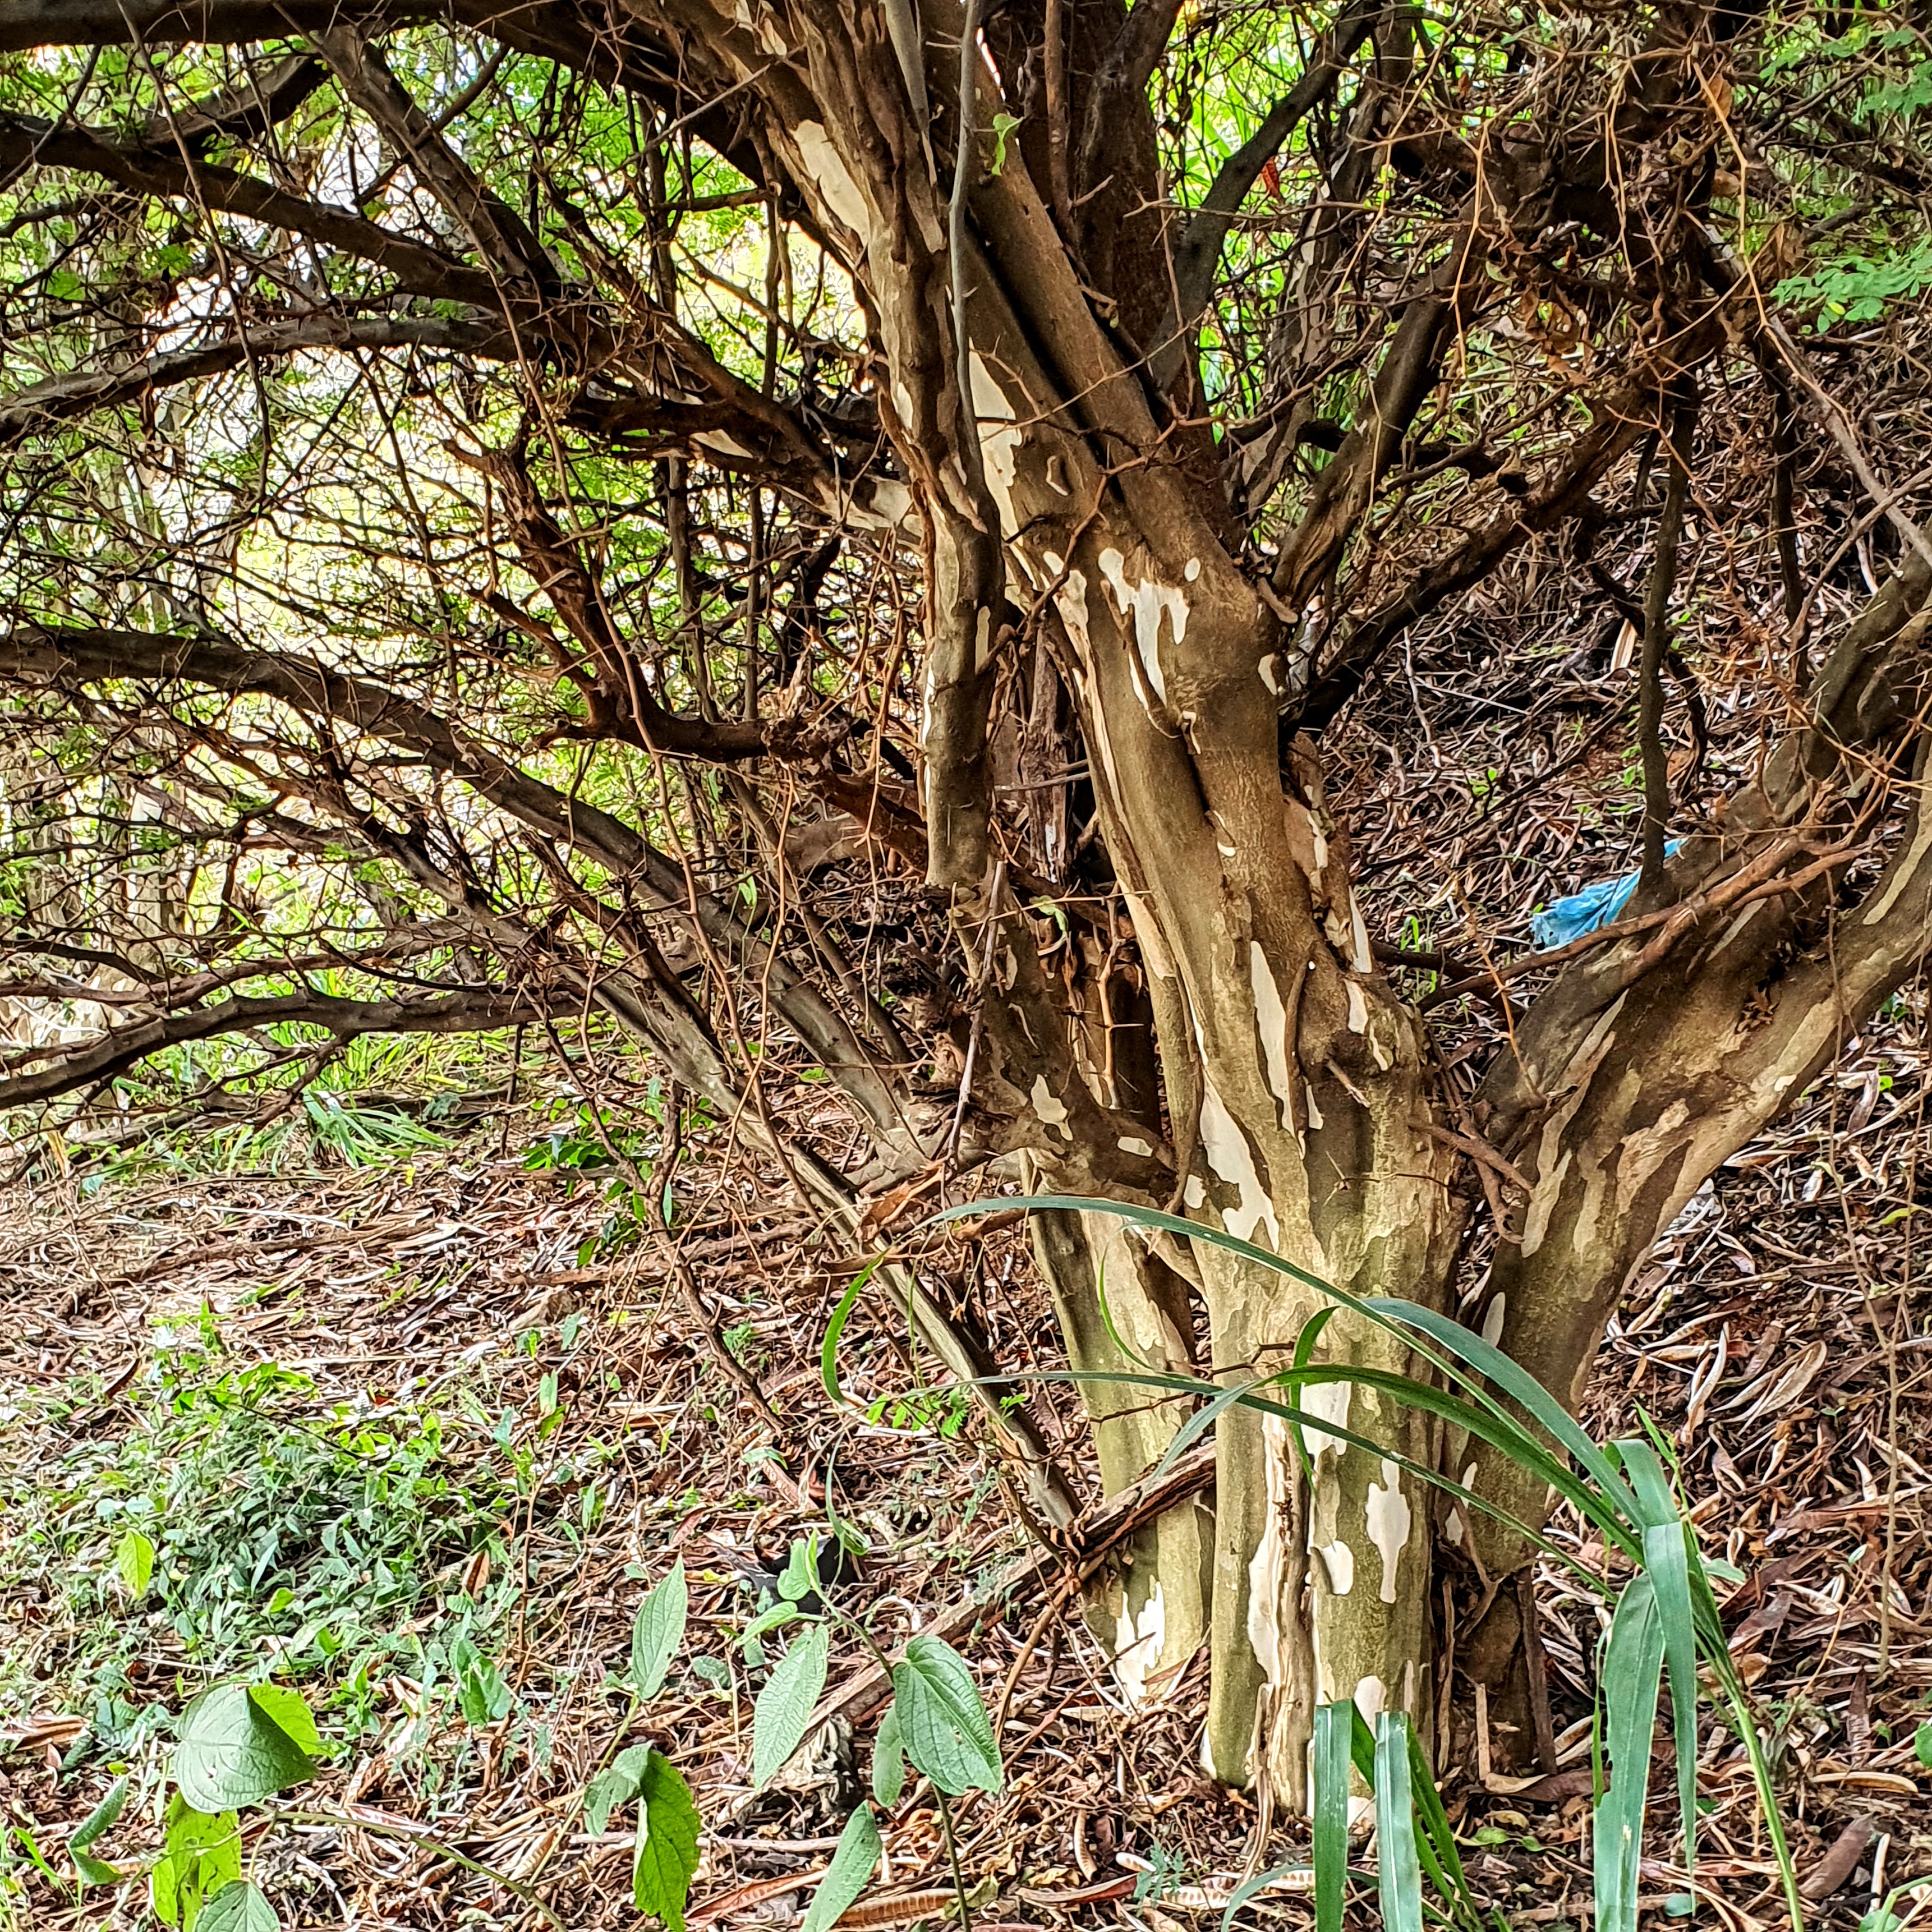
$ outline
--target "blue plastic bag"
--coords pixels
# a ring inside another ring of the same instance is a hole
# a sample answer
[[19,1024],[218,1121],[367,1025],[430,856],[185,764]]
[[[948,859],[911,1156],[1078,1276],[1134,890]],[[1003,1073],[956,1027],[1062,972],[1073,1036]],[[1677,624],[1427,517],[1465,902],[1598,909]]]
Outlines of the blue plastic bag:
[[[1532,916],[1533,941],[1538,950],[1550,950],[1568,944],[1616,920],[1627,906],[1639,883],[1640,872],[1634,870],[1618,877],[1598,883],[1556,901]],[[1666,844],[1666,856],[1673,856],[1684,843],[1681,838]]]

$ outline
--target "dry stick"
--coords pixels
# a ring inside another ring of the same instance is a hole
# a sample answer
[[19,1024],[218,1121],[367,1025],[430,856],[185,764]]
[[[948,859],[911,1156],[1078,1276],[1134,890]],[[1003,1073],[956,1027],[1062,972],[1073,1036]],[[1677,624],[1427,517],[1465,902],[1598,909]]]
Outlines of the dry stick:
[[1640,735],[1645,791],[1641,890],[1649,892],[1663,884],[1670,804],[1668,764],[1663,743],[1663,668],[1669,641],[1669,605],[1676,579],[1678,551],[1689,490],[1691,441],[1698,406],[1694,376],[1681,376],[1672,399],[1669,438],[1670,473],[1646,604],[1640,686]]

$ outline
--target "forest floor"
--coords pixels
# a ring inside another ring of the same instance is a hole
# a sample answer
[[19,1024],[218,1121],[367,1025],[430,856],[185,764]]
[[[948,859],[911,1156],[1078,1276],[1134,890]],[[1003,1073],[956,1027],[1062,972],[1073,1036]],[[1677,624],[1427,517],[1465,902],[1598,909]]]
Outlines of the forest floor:
[[[94,1853],[138,1873],[156,1840],[170,1717],[208,1681],[272,1669],[310,1697],[333,1752],[317,1779],[244,1818],[250,1869],[290,1928],[629,1925],[628,1832],[586,1833],[580,1794],[619,1744],[650,1737],[689,1778],[706,1827],[692,1927],[793,1922],[860,1787],[837,1739],[774,1792],[753,1795],[748,1719],[760,1672],[738,1638],[758,1604],[746,1577],[827,1518],[822,1490],[870,1547],[839,1600],[889,1645],[991,1585],[1027,1537],[975,1427],[894,1428],[914,1373],[890,1322],[854,1322],[847,1388],[880,1417],[832,1410],[820,1384],[818,1344],[851,1264],[748,1178],[688,1204],[680,1235],[716,1333],[782,1420],[776,1434],[700,1342],[661,1252],[564,1136],[529,1166],[531,1126],[520,1117],[364,1168],[307,1174],[140,1174],[14,1189],[0,1232],[0,1910],[44,1928],[149,1924],[144,1883],[76,1889],[64,1840],[123,1769],[136,1795]],[[1918,1052],[1876,1034],[1784,1127],[1694,1201],[1637,1285],[1606,1342],[1588,1420],[1604,1436],[1653,1424],[1677,1446],[1706,1548],[1744,1573],[1724,1611],[1777,1762],[1783,1807],[1819,1924],[1853,1926],[1898,1884],[1932,1871],[1932,1324],[1912,1298],[1923,1092]],[[1196,1769],[1201,1664],[1130,1714],[1078,1616],[1044,1617],[1051,1587],[994,1603],[959,1642],[1002,1720],[1006,1789],[958,1807],[958,1852],[979,1925],[1216,1927],[1234,1876],[1296,1857],[1298,1830],[1207,1784]],[[1484,1786],[1466,1725],[1438,1739],[1444,1792],[1475,1884],[1513,1925],[1587,1922],[1587,1710],[1599,1612],[1549,1574],[1538,1584],[1562,1772],[1522,1793]],[[1705,1834],[1694,1881],[1677,1869],[1660,1798],[1643,1903],[1662,1924],[1694,1889],[1702,1918],[1736,1929],[1784,1920],[1736,1740],[1710,1731],[1700,1774]],[[932,1272],[975,1309],[1016,1371],[1052,1367],[1052,1321],[1015,1236],[944,1237]],[[892,1814],[868,1926],[940,1920],[946,1864],[935,1811],[915,1790]],[[639,1597],[681,1554],[692,1582],[691,1636],[660,1697],[634,1714],[618,1685]],[[1065,1389],[1040,1387],[1035,1402],[1083,1466]],[[1276,1892],[1243,1907],[1249,1918],[1306,1923],[1306,1900]],[[830,1690],[861,1682],[865,1652],[835,1639]],[[124,1557],[131,1529],[156,1551],[152,1576]],[[878,1710],[856,1704],[860,1770]]]

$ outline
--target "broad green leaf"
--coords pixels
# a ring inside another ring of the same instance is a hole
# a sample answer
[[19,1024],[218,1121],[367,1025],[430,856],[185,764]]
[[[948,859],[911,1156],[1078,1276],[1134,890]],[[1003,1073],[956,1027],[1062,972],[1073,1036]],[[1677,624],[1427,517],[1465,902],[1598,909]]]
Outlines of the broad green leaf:
[[197,1932],[280,1932],[280,1919],[267,1898],[251,1882],[236,1879],[228,1882],[208,1899],[197,1922]]
[[1915,1755],[1922,1766],[1932,1769],[1932,1721],[1919,1724],[1914,1732],[1913,1745]]
[[[173,1763],[174,1776],[186,1802],[200,1812],[215,1813],[260,1802],[312,1776],[314,1760],[250,1687],[238,1683],[216,1686],[194,1700],[183,1714]],[[286,1709],[278,1696],[274,1707]],[[306,1735],[314,1736],[311,1719]]]
[[632,1685],[640,1700],[649,1701],[661,1690],[670,1664],[684,1640],[688,1618],[688,1588],[683,1562],[680,1557],[662,1580],[646,1595],[637,1612],[632,1636]]
[[790,1547],[786,1566],[776,1582],[778,1596],[784,1601],[795,1604],[819,1589],[816,1535],[794,1540]]
[[1600,1673],[1610,1766],[1610,1784],[1594,1806],[1592,1832],[1596,1932],[1636,1932],[1638,1878],[1651,1753],[1664,1658],[1664,1636],[1650,1578],[1640,1574],[1626,1586],[1615,1612]]
[[155,1551],[152,1541],[140,1531],[130,1528],[124,1533],[116,1546],[115,1561],[117,1574],[131,1598],[137,1600],[146,1595],[154,1566]]
[[633,1869],[633,1898],[636,1910],[659,1918],[670,1932],[685,1932],[684,1912],[692,1878],[698,1864],[700,1820],[687,1785],[676,1768],[662,1753],[650,1750],[640,1789],[640,1807]]
[[968,1669],[958,1653],[937,1637],[923,1634],[912,1638],[892,1674],[901,1745],[913,1765],[947,1795],[958,1796],[970,1787],[997,1792],[1003,1780],[1002,1764],[986,1713]]
[[748,1644],[776,1629],[781,1628],[799,1619],[800,1613],[796,1604],[782,1601],[772,1605],[755,1617],[742,1634],[741,1643]]
[[600,1835],[605,1831],[611,1812],[638,1796],[641,1789],[652,1748],[644,1744],[626,1748],[607,1768],[592,1779],[586,1789],[584,1800],[586,1828],[593,1835]]
[[1313,1808],[1312,1858],[1315,1876],[1315,1904],[1318,1932],[1341,1932],[1346,1912],[1352,1728],[1356,1710],[1352,1701],[1324,1704],[1316,1710],[1312,1768]]
[[848,1820],[830,1863],[806,1912],[800,1932],[827,1932],[863,1892],[878,1863],[882,1849],[880,1832],[869,1810],[862,1804]]
[[103,1885],[118,1883],[126,1876],[116,1868],[86,1850],[69,1847],[69,1856],[83,1885]]
[[878,1729],[874,1743],[872,1776],[874,1796],[881,1807],[888,1809],[897,1804],[904,1791],[906,1779],[904,1754],[900,1733],[896,1703],[889,1706]]
[[250,1697],[304,1754],[314,1759],[322,1755],[323,1746],[312,1712],[300,1692],[284,1685],[265,1683],[251,1686]]
[[1405,1712],[1384,1711],[1378,1714],[1376,1726],[1376,1790],[1379,1898],[1384,1932],[1423,1932],[1420,1874],[1416,1841],[1414,1804],[1411,1776],[1410,1726]]
[[754,1704],[753,1766],[754,1784],[762,1787],[782,1768],[800,1745],[826,1676],[829,1640],[823,1624],[807,1628],[794,1642],[772,1670]]
[[178,1791],[171,1795],[166,1812],[164,1855],[151,1874],[151,1899],[156,1916],[165,1923],[194,1932],[205,1900],[241,1875],[239,1821],[232,1809],[212,1814],[195,1809]]

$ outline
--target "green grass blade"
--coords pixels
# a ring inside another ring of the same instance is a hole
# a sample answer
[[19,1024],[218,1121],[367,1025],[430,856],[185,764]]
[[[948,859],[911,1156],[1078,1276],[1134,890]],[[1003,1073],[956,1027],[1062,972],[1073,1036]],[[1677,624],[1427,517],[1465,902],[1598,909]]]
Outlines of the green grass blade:
[[1352,1725],[1355,1713],[1352,1702],[1323,1705],[1316,1710],[1312,1767],[1313,1810],[1312,1845],[1317,1932],[1342,1932],[1346,1911],[1352,1753]]
[[1693,1532],[1684,1518],[1657,1452],[1648,1441],[1629,1438],[1616,1444],[1642,1506],[1645,1572],[1650,1579],[1662,1632],[1672,1709],[1674,1748],[1686,1871],[1694,1872],[1696,1814],[1698,1617],[1692,1588],[1690,1565]]
[[1638,1878],[1650,1759],[1663,1666],[1664,1633],[1650,1580],[1640,1574],[1627,1586],[1616,1608],[1603,1661],[1600,1693],[1605,1710],[1610,1785],[1596,1802],[1592,1832],[1597,1932],[1636,1932]]
[[1385,1711],[1378,1714],[1376,1732],[1376,1827],[1378,1850],[1378,1888],[1384,1932],[1422,1932],[1423,1908],[1410,1754],[1412,1732],[1406,1713]]
[[861,1293],[886,1258],[883,1252],[868,1262],[854,1278],[837,1304],[827,1325],[820,1346],[821,1378],[828,1397],[836,1406],[845,1406],[838,1376],[837,1353],[842,1331]]
[[1435,1783],[1432,1769],[1412,1726],[1410,1738],[1411,1774],[1415,1814],[1419,1830],[1418,1845],[1433,1883],[1449,1906],[1451,1917],[1459,1924],[1472,1929],[1481,1926],[1481,1911],[1469,1888],[1450,1826]]

